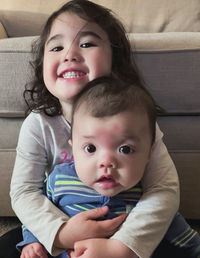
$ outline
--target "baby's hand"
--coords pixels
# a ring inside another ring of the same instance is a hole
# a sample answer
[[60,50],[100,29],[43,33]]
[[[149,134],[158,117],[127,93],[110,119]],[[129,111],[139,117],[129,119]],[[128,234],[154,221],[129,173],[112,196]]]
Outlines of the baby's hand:
[[54,244],[59,248],[68,249],[73,248],[75,242],[91,238],[105,238],[109,237],[115,233],[118,229],[125,219],[127,215],[125,214],[119,216],[115,218],[102,221],[97,221],[98,218],[105,216],[108,211],[108,207],[107,206],[95,209],[82,212],[76,215],[71,218],[61,227],[56,236]]
[[23,247],[22,252],[20,258],[48,258],[46,249],[39,243],[38,242],[34,242],[34,243],[29,244]]
[[137,258],[138,256],[130,249],[122,243],[120,241],[112,239],[87,239],[89,240],[80,241],[76,243],[75,242],[74,250],[70,250],[68,253],[69,258],[103,258],[101,257],[108,258],[122,258],[120,257],[127,258]]

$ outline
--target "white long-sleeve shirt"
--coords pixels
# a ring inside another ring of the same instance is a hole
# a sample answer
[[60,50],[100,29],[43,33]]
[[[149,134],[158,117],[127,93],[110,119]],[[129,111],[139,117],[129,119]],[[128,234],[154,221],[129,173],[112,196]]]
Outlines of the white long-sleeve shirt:
[[[42,113],[31,113],[25,120],[20,131],[17,149],[17,154],[11,182],[11,190],[10,192],[13,209],[20,220],[39,240],[51,254],[56,255],[64,251],[53,246],[54,239],[61,225],[68,220],[68,217],[60,210],[52,204],[42,192],[44,181],[47,175],[51,172],[55,165],[71,158],[71,148],[68,142],[70,135],[70,126],[65,120],[63,116],[50,117]],[[161,240],[167,230],[169,225],[179,206],[179,185],[177,173],[172,161],[162,140],[163,135],[157,125],[156,134],[156,139],[149,164],[146,170],[142,181],[144,194],[136,206],[129,215],[119,230],[111,237],[122,242],[135,252],[140,258],[148,258]]]

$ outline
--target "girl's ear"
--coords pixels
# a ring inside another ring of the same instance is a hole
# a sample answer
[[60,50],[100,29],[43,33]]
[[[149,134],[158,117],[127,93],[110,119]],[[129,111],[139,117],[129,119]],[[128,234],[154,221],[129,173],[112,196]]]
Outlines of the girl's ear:
[[69,139],[68,142],[71,147],[72,147],[72,139]]

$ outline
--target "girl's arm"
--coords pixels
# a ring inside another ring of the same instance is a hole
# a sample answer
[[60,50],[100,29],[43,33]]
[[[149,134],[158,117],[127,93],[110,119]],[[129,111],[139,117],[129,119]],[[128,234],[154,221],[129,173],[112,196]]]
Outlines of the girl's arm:
[[153,149],[150,162],[146,170],[142,181],[143,185],[143,190],[144,192],[142,197],[136,206],[131,212],[122,226],[119,231],[114,234],[112,238],[120,241],[132,250],[141,258],[149,257],[162,239],[166,232],[179,206],[179,182],[177,173],[174,165],[162,140],[162,133],[157,125],[156,140]]
[[[43,115],[31,113],[25,120],[21,129],[18,142],[16,159],[11,182],[11,192],[10,192],[13,210],[21,221],[39,240],[46,248],[48,252],[58,254],[61,250],[54,250],[53,245],[54,239],[61,225],[68,220],[68,217],[60,210],[51,203],[43,193],[43,189],[45,177],[45,173],[47,170],[49,163],[55,163],[51,154],[51,148],[55,150],[55,157],[56,155],[56,144],[58,140],[53,134],[53,127],[51,123],[56,123],[60,126],[59,120],[54,121],[54,118],[49,118]],[[63,132],[62,134],[63,138],[65,136]]]
[[94,238],[96,239],[89,239],[81,241],[75,243],[74,248],[74,250],[70,250],[68,253],[69,258],[98,258],[137,258],[138,256],[133,253],[130,249],[125,246],[119,241],[112,239]]

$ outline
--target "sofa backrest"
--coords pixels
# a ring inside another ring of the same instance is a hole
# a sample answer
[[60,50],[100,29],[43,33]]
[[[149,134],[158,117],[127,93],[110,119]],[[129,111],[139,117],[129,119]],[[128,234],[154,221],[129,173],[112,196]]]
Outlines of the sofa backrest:
[[[147,0],[91,0],[94,2],[105,6],[110,9],[120,18],[125,25],[128,33],[134,32],[135,33],[146,33],[169,32],[200,32],[200,0]],[[65,0],[50,1],[44,0],[31,0],[27,1],[23,0],[0,0],[0,21],[6,30],[9,37],[38,35],[40,33],[42,26],[49,15],[70,0],[63,1]]]

